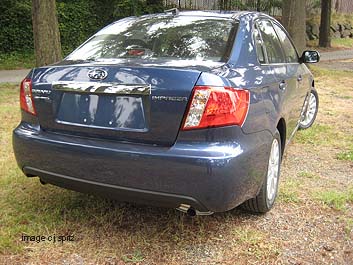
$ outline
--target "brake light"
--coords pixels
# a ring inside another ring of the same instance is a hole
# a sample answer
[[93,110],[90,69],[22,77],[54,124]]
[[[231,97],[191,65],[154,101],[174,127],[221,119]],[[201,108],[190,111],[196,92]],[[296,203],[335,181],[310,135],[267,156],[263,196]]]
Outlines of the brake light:
[[250,92],[247,90],[240,90],[229,87],[220,87],[196,86],[193,91],[192,100],[187,111],[187,115],[183,125],[182,130],[201,129],[199,128],[215,127],[231,125],[237,125],[242,126],[245,120],[248,111],[249,105]]
[[20,103],[21,109],[33,115],[36,115],[36,112],[33,100],[32,91],[32,83],[31,79],[27,79],[27,78],[21,82],[20,93]]

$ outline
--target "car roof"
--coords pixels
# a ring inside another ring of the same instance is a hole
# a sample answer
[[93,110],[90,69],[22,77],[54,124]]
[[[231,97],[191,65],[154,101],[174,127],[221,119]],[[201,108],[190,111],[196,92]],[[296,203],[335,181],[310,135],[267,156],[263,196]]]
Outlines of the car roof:
[[211,17],[230,18],[238,17],[247,13],[250,13],[246,11],[225,11],[209,10],[205,10],[203,11],[182,11],[177,15],[184,16],[194,16]]
[[[181,11],[174,15],[179,16],[192,16],[209,17],[228,18],[233,19],[237,19],[241,20],[242,18],[249,17],[255,18],[259,17],[263,17],[272,18],[266,14],[260,12],[252,11],[231,11],[211,10],[204,10],[202,11]],[[167,15],[169,13],[172,14],[172,12],[166,12]]]
[[174,8],[161,13],[157,13],[147,14],[140,16],[134,16],[126,17],[120,20],[118,20],[107,26],[109,26],[123,20],[129,20],[133,19],[137,20],[142,19],[158,17],[172,16],[177,17],[204,17],[205,19],[210,18],[220,18],[236,20],[242,21],[242,20],[246,22],[250,20],[254,20],[260,17],[270,19],[274,19],[274,18],[264,13],[253,11],[228,11],[212,10],[192,11],[194,10],[188,11],[180,11]]

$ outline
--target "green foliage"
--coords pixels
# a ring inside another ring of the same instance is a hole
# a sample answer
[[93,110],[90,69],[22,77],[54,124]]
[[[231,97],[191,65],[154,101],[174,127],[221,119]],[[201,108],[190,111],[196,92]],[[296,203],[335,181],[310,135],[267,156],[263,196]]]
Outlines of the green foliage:
[[349,187],[348,189],[344,191],[328,190],[320,191],[313,194],[314,198],[324,203],[324,204],[337,210],[345,210],[348,203],[352,203],[353,201],[353,188]]
[[0,53],[7,52],[5,53],[16,51],[24,51],[28,50],[33,49],[33,37],[31,19],[31,4],[30,0],[19,0],[15,1],[11,0],[2,0],[0,7]]
[[[162,12],[164,8],[162,0],[102,0],[98,1],[92,0],[57,0],[57,9],[63,54],[66,55],[83,42],[90,36],[103,27],[121,18],[134,15],[138,16],[148,13]],[[10,0],[2,0],[0,7],[0,53],[6,53],[13,58],[12,53],[21,54],[33,54],[33,35],[31,17],[31,0],[20,0],[16,1]],[[16,65],[9,68],[17,67]]]
[[270,0],[266,1],[261,1],[260,4],[259,10],[263,12],[265,12],[270,13],[273,8],[276,8],[281,9],[282,7],[282,0]]
[[10,70],[17,69],[30,68],[34,67],[35,63],[35,57],[33,53],[34,52],[10,52],[10,53],[3,54],[5,53],[0,53],[0,70]]
[[276,8],[281,9],[282,7],[282,0],[269,0],[253,1],[231,0],[219,0],[218,3],[218,8],[222,9],[223,10],[257,10],[262,12],[271,13],[272,10]]
[[59,28],[61,37],[62,48],[64,55],[66,55],[78,46],[98,29],[97,24],[98,19],[97,18],[92,11],[92,9],[89,1],[81,0],[77,1],[61,1],[57,3],[57,8],[59,24]]
[[138,16],[143,14],[146,7],[145,3],[141,1],[137,0],[124,0],[120,1],[117,1],[116,7],[113,14],[117,19],[122,18],[134,15],[134,16]]
[[353,147],[352,150],[345,152],[340,152],[338,155],[337,153],[337,158],[338,160],[342,160],[353,161]]

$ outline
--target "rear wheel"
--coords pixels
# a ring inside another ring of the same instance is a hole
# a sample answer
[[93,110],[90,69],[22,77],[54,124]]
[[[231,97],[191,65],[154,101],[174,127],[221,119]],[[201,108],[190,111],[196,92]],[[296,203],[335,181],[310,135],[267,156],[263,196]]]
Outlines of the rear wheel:
[[263,183],[259,193],[256,197],[249,200],[243,203],[242,207],[247,210],[254,213],[264,213],[269,211],[273,206],[277,196],[278,192],[278,186],[280,173],[281,157],[281,141],[279,133],[277,129],[272,141],[271,148],[268,161],[268,165],[266,177]]
[[309,97],[309,101],[307,110],[304,116],[299,125],[299,128],[302,129],[306,129],[311,127],[315,120],[317,115],[319,103],[319,100],[317,91],[314,89],[312,89]]

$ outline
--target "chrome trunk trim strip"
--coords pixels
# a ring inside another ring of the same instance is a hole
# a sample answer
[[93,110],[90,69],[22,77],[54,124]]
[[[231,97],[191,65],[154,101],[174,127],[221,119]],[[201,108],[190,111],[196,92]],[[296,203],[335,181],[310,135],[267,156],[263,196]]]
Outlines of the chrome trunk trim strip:
[[110,94],[133,95],[142,95],[149,96],[151,93],[151,84],[121,84],[115,83],[93,82],[86,82],[64,81],[52,82],[52,88],[55,90],[65,92],[83,93],[96,94]]

